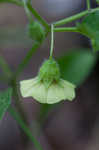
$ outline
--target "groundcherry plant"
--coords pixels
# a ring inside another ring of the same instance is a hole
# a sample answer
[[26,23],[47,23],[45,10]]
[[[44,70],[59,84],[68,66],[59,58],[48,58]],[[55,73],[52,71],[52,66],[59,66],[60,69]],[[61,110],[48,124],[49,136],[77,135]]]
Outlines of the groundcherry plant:
[[[0,79],[8,84],[8,88],[0,92],[0,119],[1,121],[6,111],[8,111],[11,115],[17,122],[20,126],[22,130],[26,135],[33,143],[35,148],[38,150],[44,150],[44,149],[36,138],[32,134],[29,128],[28,121],[27,117],[24,111],[24,109],[20,101],[20,95],[23,100],[27,97],[31,97],[35,102],[35,100],[39,103],[41,107],[39,116],[37,120],[38,120],[39,126],[42,121],[42,118],[46,117],[45,114],[47,115],[48,111],[53,108],[56,104],[60,104],[64,100],[73,101],[77,94],[74,89],[81,85],[89,74],[96,63],[97,57],[95,52],[99,50],[99,9],[98,7],[92,9],[91,6],[90,0],[86,0],[86,10],[77,14],[49,24],[43,19],[36,10],[32,7],[31,0],[0,0],[0,4],[3,3],[10,3],[18,6],[24,8],[25,13],[28,19],[27,32],[30,39],[33,40],[33,45],[31,49],[27,51],[27,54],[20,63],[15,72],[12,72],[9,66],[6,62],[4,58],[0,54],[0,66],[2,70],[2,76],[1,74]],[[57,32],[76,32],[85,36],[89,39],[92,47],[92,50],[85,49],[75,50],[69,52],[58,58],[54,58],[53,54],[54,44],[54,34]],[[44,62],[42,64],[38,72],[37,76],[26,80],[18,81],[18,78],[23,71],[26,66],[29,62],[34,54],[37,50],[42,44],[50,33],[50,41],[49,58],[44,58]],[[75,27],[66,27],[66,25],[75,20]],[[11,100],[13,96],[15,104],[16,105],[12,106]],[[96,0],[97,6],[99,5],[99,0]],[[82,21],[78,20],[82,17]],[[64,25],[64,27],[60,26]]]

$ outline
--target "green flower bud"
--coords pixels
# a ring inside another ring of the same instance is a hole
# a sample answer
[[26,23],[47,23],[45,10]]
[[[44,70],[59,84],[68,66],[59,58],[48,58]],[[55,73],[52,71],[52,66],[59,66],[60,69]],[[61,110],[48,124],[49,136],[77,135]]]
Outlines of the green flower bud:
[[43,42],[42,41],[45,37],[45,32],[41,24],[36,21],[34,22],[32,22],[28,24],[28,34],[31,39],[39,42]]

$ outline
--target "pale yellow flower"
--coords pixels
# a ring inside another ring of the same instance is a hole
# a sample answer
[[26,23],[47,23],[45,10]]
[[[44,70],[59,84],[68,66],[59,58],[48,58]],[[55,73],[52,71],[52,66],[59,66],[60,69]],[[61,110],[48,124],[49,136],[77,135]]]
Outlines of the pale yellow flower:
[[60,80],[57,82],[52,82],[48,88],[45,85],[42,81],[40,81],[38,77],[35,77],[35,78],[27,80],[24,80],[20,82],[20,87],[21,93],[23,97],[32,97],[38,101],[38,102],[42,103],[46,103],[51,104],[59,102],[63,100],[68,100],[72,101],[75,97],[75,86],[69,82],[62,79],[58,79]]

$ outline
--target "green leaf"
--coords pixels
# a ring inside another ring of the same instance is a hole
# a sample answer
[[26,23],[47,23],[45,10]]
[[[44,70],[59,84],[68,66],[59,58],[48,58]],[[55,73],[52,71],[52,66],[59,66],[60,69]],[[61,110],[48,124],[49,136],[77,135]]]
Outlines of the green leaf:
[[3,117],[8,108],[11,103],[11,101],[12,89],[10,88],[9,87],[6,91],[0,92],[0,119],[1,121]]
[[78,31],[86,36],[91,39],[92,44],[93,48],[95,51],[99,50],[99,11],[94,11],[96,12],[90,13],[83,19],[83,20],[81,24],[79,23],[77,23],[77,25]]
[[97,0],[96,1],[99,5],[99,0]]
[[84,50],[74,50],[70,52],[68,52],[65,56],[65,54],[61,57],[58,59],[58,64],[59,62],[61,72],[62,78],[71,82],[78,86],[79,85],[83,83],[86,78],[87,78],[90,73],[96,62],[96,57],[97,59],[96,55],[93,55],[90,51],[86,50],[82,49]]
[[28,34],[31,39],[35,41],[42,42],[42,41],[45,37],[45,32],[42,25],[36,21],[34,22],[32,22],[28,24]]

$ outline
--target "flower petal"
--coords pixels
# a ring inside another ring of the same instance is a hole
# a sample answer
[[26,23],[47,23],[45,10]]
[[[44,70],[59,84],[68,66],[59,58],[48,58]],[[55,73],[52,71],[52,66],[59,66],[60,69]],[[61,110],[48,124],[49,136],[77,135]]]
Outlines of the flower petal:
[[34,85],[35,86],[31,88],[31,92],[32,91],[30,95],[31,96],[37,100],[38,102],[43,103],[47,103],[47,90],[44,85],[44,84],[39,82],[38,84]]
[[24,80],[20,82],[20,87],[21,93],[23,97],[27,97],[30,96],[32,86],[33,87],[36,83],[37,85],[37,78],[32,78],[34,79]]
[[72,100],[75,96],[75,86],[67,81],[60,79],[61,80],[57,83],[53,83],[48,87],[50,88],[46,88],[46,87],[43,82],[39,81],[37,77],[36,78],[27,80],[24,80],[20,82],[21,88],[20,86],[21,93],[23,97],[31,97],[35,98],[38,102],[42,103],[46,103],[51,104],[59,102],[59,101],[67,99],[68,100]]
[[61,79],[61,84],[64,88],[63,87],[65,98],[66,99],[67,99],[71,101],[75,98],[75,85],[74,85],[71,83],[67,81]]
[[37,77],[33,79],[25,80],[21,81],[20,84],[21,86],[20,87],[21,93],[23,97],[33,97],[34,98],[41,103],[46,103],[47,99],[47,91],[44,86],[40,81],[39,82]]
[[47,103],[50,104],[56,103],[60,101],[65,99],[64,90],[59,84],[53,84],[49,87],[47,97]]

